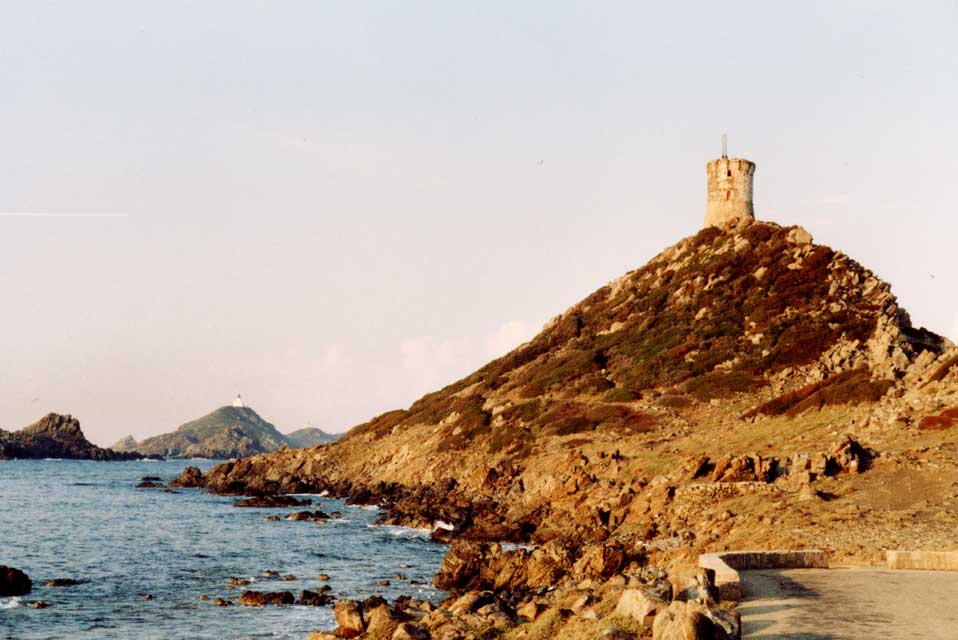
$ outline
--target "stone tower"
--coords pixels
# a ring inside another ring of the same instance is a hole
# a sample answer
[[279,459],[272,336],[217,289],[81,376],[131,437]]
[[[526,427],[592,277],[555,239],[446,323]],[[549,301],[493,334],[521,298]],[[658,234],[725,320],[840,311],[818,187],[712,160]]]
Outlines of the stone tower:
[[707,200],[704,226],[725,226],[737,219],[754,220],[753,195],[753,177],[756,165],[749,160],[738,158],[728,158],[725,149],[725,140],[723,136],[723,156],[707,163]]

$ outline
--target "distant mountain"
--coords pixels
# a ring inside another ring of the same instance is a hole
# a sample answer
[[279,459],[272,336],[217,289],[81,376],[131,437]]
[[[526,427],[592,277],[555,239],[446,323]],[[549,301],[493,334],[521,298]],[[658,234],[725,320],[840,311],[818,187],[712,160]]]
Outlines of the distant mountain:
[[295,431],[284,436],[290,448],[303,448],[323,444],[327,444],[335,441],[339,438],[339,434],[331,434],[317,428],[307,427]]
[[60,458],[100,460],[132,460],[144,457],[134,450],[117,451],[96,446],[88,441],[81,430],[79,421],[70,415],[51,413],[35,423],[18,431],[10,432],[0,430],[0,459],[27,459]]
[[174,432],[147,438],[138,444],[130,435],[115,444],[114,448],[120,451],[136,451],[173,458],[188,458],[197,457],[219,459],[243,457],[276,451],[282,447],[299,448],[334,441],[336,437],[314,428],[301,429],[287,436],[279,432],[275,426],[264,419],[251,408],[244,406],[223,406],[205,416],[182,425]]

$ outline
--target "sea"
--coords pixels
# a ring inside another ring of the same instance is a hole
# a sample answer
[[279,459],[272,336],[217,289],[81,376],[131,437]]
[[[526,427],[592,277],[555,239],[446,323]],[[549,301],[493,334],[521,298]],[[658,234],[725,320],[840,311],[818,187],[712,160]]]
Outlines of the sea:
[[[205,460],[106,462],[62,460],[17,460],[0,462],[0,564],[22,569],[33,580],[33,591],[24,597],[0,598],[0,638],[22,640],[61,639],[203,639],[304,638],[311,632],[335,628],[332,606],[216,607],[213,598],[236,599],[244,588],[265,591],[315,591],[326,583],[337,598],[363,599],[376,594],[391,600],[404,595],[439,602],[445,595],[428,585],[444,557],[446,547],[430,540],[428,531],[373,524],[377,515],[375,508],[348,506],[341,500],[313,495],[310,510],[339,511],[343,517],[323,523],[264,520],[265,515],[284,515],[307,507],[285,509],[235,508],[233,497],[213,495],[198,489],[176,489],[177,494],[134,487],[145,476],[158,476],[165,482],[177,477],[188,464],[206,470],[216,462]],[[84,581],[70,588],[47,587],[44,583],[57,577]],[[230,576],[255,580],[247,587],[228,589]],[[35,599],[49,601],[49,608],[36,609],[26,606]],[[295,580],[261,578],[266,569]],[[319,581],[319,574],[329,574],[328,582]]]

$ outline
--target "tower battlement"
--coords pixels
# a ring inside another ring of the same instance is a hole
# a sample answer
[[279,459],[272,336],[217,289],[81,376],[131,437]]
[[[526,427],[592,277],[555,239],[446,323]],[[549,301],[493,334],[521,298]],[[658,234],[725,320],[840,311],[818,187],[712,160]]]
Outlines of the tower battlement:
[[756,165],[748,159],[724,157],[708,162],[706,167],[707,177],[707,200],[704,226],[725,226],[737,219],[754,219],[753,194],[753,177]]

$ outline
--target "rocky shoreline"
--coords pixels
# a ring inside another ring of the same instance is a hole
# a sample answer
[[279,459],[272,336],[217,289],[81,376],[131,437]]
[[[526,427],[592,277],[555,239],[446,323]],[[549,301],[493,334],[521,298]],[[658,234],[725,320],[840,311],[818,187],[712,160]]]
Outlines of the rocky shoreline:
[[[869,471],[883,456],[846,435],[825,451],[794,454],[785,458],[749,455],[721,457],[689,456],[669,475],[623,481],[626,459],[620,452],[589,457],[577,449],[569,453],[563,466],[552,470],[549,490],[529,485],[532,478],[524,469],[505,460],[486,469],[476,488],[451,478],[410,486],[395,482],[362,483],[342,478],[332,481],[319,474],[302,472],[306,456],[322,457],[322,452],[309,450],[231,461],[203,473],[190,467],[171,485],[195,487],[226,495],[249,495],[253,504],[292,506],[294,493],[321,493],[359,505],[375,505],[381,509],[377,523],[431,529],[433,540],[450,546],[433,584],[451,595],[434,610],[420,602],[336,604],[339,628],[332,636],[320,633],[313,637],[411,638],[552,638],[564,628],[569,637],[640,638],[670,638],[689,625],[703,629],[698,637],[737,637],[738,625],[733,603],[720,602],[711,577],[694,563],[699,555],[727,534],[740,518],[728,511],[716,513],[707,505],[741,496],[803,504],[822,501],[823,485]],[[392,629],[395,635],[382,635],[383,629]],[[530,504],[532,494],[541,499]]]

